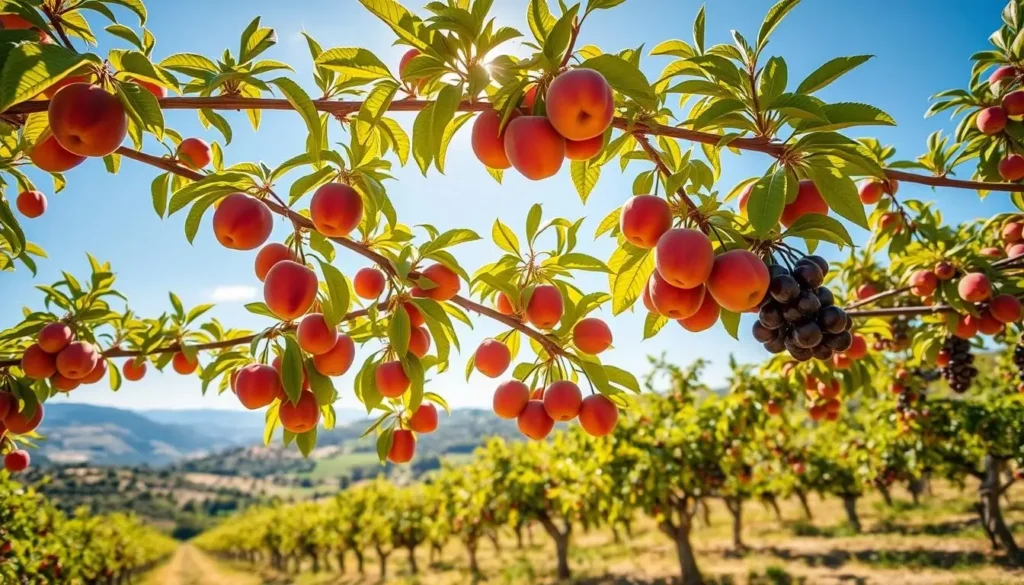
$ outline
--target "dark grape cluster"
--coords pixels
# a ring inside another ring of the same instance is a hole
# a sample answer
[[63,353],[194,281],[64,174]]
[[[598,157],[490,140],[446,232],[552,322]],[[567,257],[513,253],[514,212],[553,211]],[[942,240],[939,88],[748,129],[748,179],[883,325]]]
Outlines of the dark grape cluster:
[[966,392],[970,387],[973,380],[978,374],[978,369],[973,365],[974,359],[969,341],[953,336],[946,336],[942,349],[948,356],[948,364],[943,369],[943,376],[955,392],[960,393]]
[[770,265],[770,282],[768,291],[760,305],[758,318],[752,329],[753,336],[771,353],[776,354],[786,351],[796,360],[805,361],[815,358],[822,360],[831,359],[834,353],[848,350],[853,340],[850,332],[852,321],[845,312],[835,304],[832,291],[822,285],[829,270],[828,262],[819,256],[807,256],[797,262],[791,270],[781,265]]

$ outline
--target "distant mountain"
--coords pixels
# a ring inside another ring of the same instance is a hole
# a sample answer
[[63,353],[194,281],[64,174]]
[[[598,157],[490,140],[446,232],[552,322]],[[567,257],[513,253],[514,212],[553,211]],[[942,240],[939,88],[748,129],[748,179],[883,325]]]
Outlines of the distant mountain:
[[[134,412],[161,424],[200,428],[204,434],[220,439],[222,446],[226,441],[228,446],[238,446],[252,444],[261,440],[265,422],[265,417],[263,412],[224,410],[141,410]],[[336,411],[338,425],[367,418],[366,412],[352,409],[340,409]]]

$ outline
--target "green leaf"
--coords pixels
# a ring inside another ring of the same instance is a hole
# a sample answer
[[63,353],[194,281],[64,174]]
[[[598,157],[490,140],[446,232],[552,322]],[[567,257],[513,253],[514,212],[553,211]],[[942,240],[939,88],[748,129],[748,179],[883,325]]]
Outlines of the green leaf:
[[243,64],[247,63],[274,45],[277,41],[276,33],[271,28],[259,28],[261,17],[257,16],[247,27],[243,32],[240,43],[239,58],[239,63]]
[[806,239],[827,241],[836,245],[853,247],[852,238],[843,224],[834,218],[817,214],[807,214],[797,219],[781,236],[786,237],[798,237]]
[[841,165],[835,165],[833,161],[825,161],[820,167],[813,163],[805,168],[809,177],[815,184],[829,208],[840,215],[865,229],[869,229],[864,207],[859,198],[858,190],[852,179],[844,174]]
[[263,439],[264,445],[268,446],[272,441],[274,433],[279,422],[279,413],[280,403],[273,403],[268,409],[265,416],[265,425]]
[[786,204],[789,192],[795,188],[795,182],[791,185],[786,168],[780,168],[773,173],[764,176],[755,183],[747,204],[747,216],[757,235],[763,235],[778,227],[783,210]]
[[705,5],[702,5],[695,18],[693,29],[693,33],[695,44],[699,53],[704,53],[705,30],[706,20]]
[[322,406],[332,404],[336,399],[337,394],[333,382],[330,377],[320,374],[315,367],[307,367],[306,371],[311,390],[314,394],[318,405]]
[[157,176],[153,181],[151,185],[152,200],[154,209],[162,219],[167,211],[168,191],[170,177],[170,173],[164,173]]
[[738,333],[741,314],[732,312],[725,309],[721,309],[720,314],[720,319],[725,329],[730,336],[737,340],[740,338]]
[[341,322],[351,307],[349,284],[340,270],[327,262],[319,261],[324,280],[327,286],[330,310],[325,307],[324,318],[330,326],[335,327]]
[[794,126],[801,132],[816,131],[831,131],[858,126],[896,126],[896,121],[884,111],[871,105],[858,103],[839,103],[824,105],[822,109],[825,117],[825,121],[813,120],[804,120]]
[[439,159],[439,154],[444,140],[445,130],[452,121],[457,110],[462,97],[462,85],[448,85],[440,90],[431,110],[429,126],[429,136],[431,147],[431,154],[439,171],[442,170]]
[[[392,445],[394,432],[394,428],[388,428],[379,435],[376,444],[376,448],[379,459],[383,465],[386,460]],[[364,2],[367,0],[360,0]]]
[[413,128],[412,151],[413,157],[421,171],[425,175],[433,159],[431,124],[435,104],[432,102],[424,107],[416,117],[413,124]]
[[101,0],[107,4],[113,4],[122,6],[134,12],[138,17],[141,25],[145,24],[147,19],[147,11],[142,1],[143,0]]
[[611,365],[604,365],[603,368],[609,381],[638,394],[641,393],[641,388],[634,374],[630,372]]
[[591,256],[581,253],[572,252],[557,257],[557,264],[562,267],[568,269],[610,273],[611,271],[605,263]]
[[668,318],[656,313],[648,312],[645,321],[643,336],[644,340],[652,338],[669,322]]
[[158,140],[162,140],[164,129],[164,118],[157,98],[150,92],[138,84],[132,83],[116,83],[116,89],[117,95],[124,106],[126,113],[137,125],[155,136]]
[[563,60],[563,56],[569,45],[572,34],[573,23],[578,13],[579,5],[577,4],[565,11],[552,28],[543,45],[543,54],[553,63],[559,63]]
[[757,48],[758,53],[764,47],[770,35],[790,10],[796,6],[799,0],[781,0],[771,8],[767,14],[758,33]]
[[397,82],[386,80],[375,85],[373,89],[368,93],[358,114],[357,119],[362,123],[355,125],[358,141],[365,144],[371,135],[371,131],[378,123],[388,109],[400,86]]
[[284,337],[285,349],[282,358],[281,377],[285,392],[289,401],[293,404],[297,403],[303,390],[304,369],[301,350],[293,337],[286,335]]
[[308,458],[316,446],[318,429],[316,427],[304,433],[297,435],[296,439],[296,443],[300,451],[305,458]]
[[593,163],[591,159],[584,161],[572,161],[570,165],[570,175],[580,197],[581,202],[585,204],[596,185],[601,173],[600,165]]
[[654,89],[638,67],[620,57],[609,54],[604,54],[587,60],[579,67],[593,69],[603,75],[613,89],[634,100],[642,107],[649,110],[657,110],[657,99]]
[[872,58],[871,54],[870,55],[838,57],[827,62],[809,75],[801,82],[796,91],[801,94],[811,94],[825,87],[843,75]]
[[547,38],[556,21],[548,6],[547,0],[531,0],[527,12],[527,18],[528,24],[538,44],[543,44]]
[[404,357],[408,351],[411,332],[411,325],[409,317],[406,311],[393,311],[388,328],[388,338],[392,347],[400,357]]
[[89,62],[98,64],[98,58],[92,55],[75,53],[58,45],[22,42],[16,45],[6,54],[0,76],[0,111],[4,111],[12,105],[31,99],[53,84],[76,70],[85,63]]
[[221,199],[222,195],[218,194],[214,194],[204,196],[197,200],[190,209],[184,227],[186,236],[190,244],[192,244],[197,233],[203,216],[206,212],[217,200]]
[[316,65],[341,73],[352,80],[372,81],[385,78],[394,79],[388,68],[372,51],[362,48],[334,48],[323,52],[316,60]]
[[609,268],[612,272],[609,276],[613,315],[618,315],[631,307],[641,295],[642,291],[654,269],[654,258],[650,251],[638,248],[630,244],[625,244],[616,249],[608,263]]
[[520,244],[516,235],[512,230],[498,219],[496,219],[492,229],[492,238],[496,245],[503,250],[513,254],[520,255]]
[[429,50],[430,46],[417,36],[417,32],[422,27],[419,19],[394,0],[359,0],[364,7],[384,22],[403,40],[421,50]]
[[526,224],[526,234],[528,241],[532,244],[536,236],[542,216],[542,206],[538,203],[534,203],[531,207],[528,213]]
[[284,77],[270,81],[279,88],[289,102],[299,113],[306,123],[309,134],[307,145],[311,146],[310,154],[314,162],[318,162],[320,154],[319,147],[323,140],[320,118],[312,101],[307,94],[296,82]]
[[772,57],[762,71],[759,84],[759,92],[763,103],[770,103],[785,92],[788,81],[788,69],[784,60],[780,57]]

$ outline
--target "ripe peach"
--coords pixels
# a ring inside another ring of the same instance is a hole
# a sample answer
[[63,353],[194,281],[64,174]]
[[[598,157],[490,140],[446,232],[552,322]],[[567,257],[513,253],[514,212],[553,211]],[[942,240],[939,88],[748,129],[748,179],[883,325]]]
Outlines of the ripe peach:
[[677,320],[678,323],[685,329],[691,332],[700,332],[709,329],[718,322],[720,315],[720,307],[711,294],[705,294],[700,306],[695,314],[690,317]]
[[861,359],[867,355],[867,344],[865,338],[859,334],[852,334],[852,345],[845,351],[846,356],[853,360]]
[[313,363],[316,370],[323,375],[328,376],[340,376],[346,373],[353,363],[355,349],[353,340],[347,335],[343,334],[339,334],[334,345],[328,352],[313,357]]
[[867,205],[875,204],[879,202],[884,193],[884,186],[883,182],[877,179],[865,179],[859,183],[859,197],[862,204]]
[[800,180],[797,197],[785,206],[781,218],[781,223],[786,227],[788,227],[801,217],[808,214],[812,214],[829,215],[829,208],[814,183],[809,180]]
[[1022,317],[1022,306],[1019,300],[1012,295],[1006,294],[1001,294],[994,297],[989,304],[989,310],[994,318],[1003,323],[1013,323],[1019,321]]
[[529,438],[535,440],[542,440],[548,436],[553,428],[555,422],[546,410],[544,404],[541,400],[531,399],[526,405],[517,418],[517,426],[520,432]]
[[893,212],[887,212],[880,217],[878,223],[878,230],[882,232],[891,231],[894,233],[901,233],[903,228],[903,218],[901,214]]
[[526,308],[526,318],[531,324],[540,329],[552,329],[557,326],[564,313],[564,303],[559,289],[553,285],[540,285],[535,288]]
[[707,284],[708,291],[722,308],[735,312],[742,312],[757,306],[767,293],[770,277],[767,267],[761,259],[746,249],[737,249],[716,256]]
[[422,326],[425,322],[421,312],[415,304],[411,302],[403,302],[402,305],[409,317],[410,325],[414,327]]
[[938,286],[938,280],[932,271],[922,269],[912,273],[909,283],[911,287],[911,292],[915,295],[921,297],[926,297],[932,295]]
[[202,139],[193,137],[183,140],[178,146],[176,156],[179,161],[186,166],[195,170],[202,169],[209,165],[212,160],[212,151],[209,144]]
[[422,403],[418,409],[408,418],[408,425],[409,429],[418,433],[430,433],[437,429],[438,423],[438,412],[436,406],[431,403]]
[[986,135],[995,135],[1001,133],[1005,128],[1008,122],[1006,112],[999,106],[994,106],[983,109],[979,112],[976,119],[976,125],[979,131]]
[[1004,243],[1011,244],[1021,241],[1024,236],[1024,223],[1013,221],[1004,225],[1001,231],[1001,238]]
[[4,14],[0,14],[0,29],[7,30],[21,30],[36,29],[37,27],[27,19],[17,14],[6,13]]
[[961,278],[958,284],[958,292],[961,298],[968,302],[981,302],[987,300],[991,295],[992,289],[991,282],[987,276],[981,273],[969,273]]
[[1003,251],[998,248],[992,247],[986,247],[981,250],[980,253],[983,256],[991,258],[1001,258],[1003,255]]
[[1002,332],[1005,328],[1004,324],[993,316],[990,310],[985,310],[981,312],[980,319],[978,319],[978,328],[979,332],[985,335],[995,335]]
[[809,408],[808,412],[809,416],[812,421],[818,421],[825,417],[826,413],[825,406],[822,404],[815,404]]
[[601,353],[610,347],[612,340],[612,334],[609,327],[603,320],[596,318],[586,318],[579,321],[574,327],[572,333],[574,343],[579,350],[587,354],[596,355]]
[[580,425],[587,434],[597,437],[605,436],[611,433],[616,427],[619,413],[615,404],[608,398],[600,394],[593,394],[582,401],[578,415]]
[[781,404],[774,400],[768,400],[766,406],[766,410],[769,415],[773,416],[777,416],[781,414],[783,409]]
[[189,359],[187,355],[182,352],[176,352],[172,359],[172,366],[176,373],[183,375],[189,375],[195,372],[199,364],[197,359]]
[[381,395],[387,398],[397,398],[402,396],[409,387],[410,381],[406,374],[400,361],[388,361],[378,365],[375,371],[375,380],[377,389]]
[[668,202],[663,198],[651,195],[639,195],[629,199],[622,207],[620,218],[620,230],[627,241],[640,248],[647,249],[654,248],[658,243],[660,238],[672,228],[672,214]]
[[1004,83],[1007,84],[1016,77],[1016,68],[1008,65],[997,68],[990,76],[988,81],[991,89],[994,93],[998,93]]
[[1024,179],[1024,156],[1014,153],[1008,155],[999,162],[998,167],[998,171],[1001,177],[1004,181],[1013,182]]
[[312,305],[318,292],[318,281],[314,272],[308,267],[293,261],[286,260],[275,264],[267,274],[264,285],[264,297],[266,305],[277,317],[284,321],[291,321],[306,313]]
[[557,421],[567,421],[576,417],[579,412],[582,401],[582,395],[578,386],[574,382],[562,380],[554,382],[547,387],[544,392],[543,402],[545,410],[551,418]]
[[565,158],[566,148],[565,138],[556,131],[547,118],[540,116],[519,116],[511,121],[506,127],[504,139],[504,150],[512,166],[528,179],[539,180],[554,176],[560,169]]
[[304,316],[297,328],[297,339],[300,347],[305,351],[315,356],[326,353],[333,349],[337,341],[338,333],[336,329],[328,324],[322,313],[312,313]]
[[3,437],[4,429],[1,422],[6,418],[8,414],[14,411],[18,408],[18,401],[11,392],[0,391],[0,437]]
[[359,270],[356,274],[353,280],[353,286],[355,291],[358,296],[364,299],[376,299],[382,294],[386,286],[386,278],[383,272],[377,269],[369,267],[366,267]]
[[97,383],[105,377],[107,373],[107,361],[101,356],[97,363],[96,367],[86,376],[80,380],[81,384],[87,385]]
[[280,243],[271,243],[262,247],[258,253],[255,260],[255,272],[258,278],[261,282],[265,281],[267,275],[271,268],[279,262],[287,260],[295,261],[296,257],[293,251],[285,245]]
[[37,380],[43,380],[52,376],[56,371],[56,357],[46,352],[38,344],[34,344],[27,347],[22,357],[21,364],[21,368],[27,377]]
[[550,85],[546,94],[546,106],[547,116],[556,130],[567,139],[578,141],[587,140],[603,134],[611,124],[615,111],[614,97],[610,85],[599,72],[589,69],[573,69],[558,76]]
[[496,298],[495,305],[496,310],[505,315],[511,316],[517,313],[516,309],[505,293],[499,292]]
[[666,282],[678,288],[690,289],[705,283],[711,274],[715,259],[713,247],[709,238],[698,230],[677,228],[665,232],[659,239],[655,248],[655,258],[657,271]]
[[938,352],[936,359],[936,364],[940,367],[944,367],[948,366],[950,360],[950,356],[948,352],[944,350]]
[[252,250],[262,245],[269,237],[273,228],[273,219],[270,211],[262,201],[244,193],[235,192],[222,199],[214,212],[213,225],[215,235],[219,243],[229,249],[242,250]]
[[[500,131],[502,118],[500,113],[496,110],[491,109],[483,112],[474,121],[471,138],[472,150],[480,162],[489,168],[503,170],[511,167],[511,163],[505,152],[505,131]],[[510,121],[519,115],[518,112],[513,112]]]
[[[826,416],[833,414],[838,414],[841,408],[841,401],[834,399],[830,399],[825,402],[824,407],[826,411]],[[836,420],[832,418],[828,418],[828,420]]]
[[[417,49],[414,48],[407,51],[402,57],[399,63],[399,76],[400,78],[404,77],[406,69],[410,62],[422,53]],[[407,87],[415,93],[421,90],[425,84],[425,80],[419,80],[419,81],[407,83]]]
[[392,443],[388,453],[387,458],[390,462],[398,464],[406,463],[412,460],[415,451],[416,439],[412,431],[404,429],[396,429],[393,434]]
[[945,281],[952,279],[955,275],[956,269],[954,265],[947,261],[940,261],[934,266],[933,272],[938,280]]
[[30,454],[24,450],[17,449],[9,452],[4,457],[4,468],[10,473],[18,473],[23,471],[29,467],[30,463]]
[[61,146],[72,153],[84,156],[102,157],[112,153],[118,148],[127,135],[128,121],[124,107],[118,98],[98,86],[85,83],[74,83],[61,88],[50,101],[48,112],[48,118],[51,130]]
[[255,410],[268,406],[276,399],[285,395],[279,373],[274,367],[265,364],[253,363],[238,369],[234,384],[235,392],[243,406],[250,410]]
[[314,394],[310,391],[303,391],[295,404],[286,400],[281,403],[279,410],[280,421],[285,429],[296,434],[301,434],[309,431],[316,427],[320,421],[321,413]]
[[494,339],[485,339],[478,348],[474,356],[475,365],[476,369],[488,377],[495,378],[503,374],[507,369],[511,361],[511,353],[507,346],[503,343]]
[[54,322],[48,324],[41,329],[37,336],[38,346],[48,353],[56,354],[68,346],[74,338],[74,334],[69,326],[60,322]]
[[493,409],[496,415],[504,419],[513,419],[518,417],[522,413],[530,399],[530,392],[527,386],[523,383],[517,380],[510,380],[499,385],[495,391],[493,398]]
[[863,284],[857,288],[856,293],[858,300],[864,300],[878,294],[877,288],[871,284]]
[[697,313],[703,301],[706,286],[702,285],[689,289],[678,288],[669,283],[655,270],[649,280],[647,286],[651,300],[658,314],[674,319],[683,319],[691,317]]
[[961,315],[957,323],[954,331],[954,335],[962,339],[968,340],[978,333],[980,325],[980,319],[968,314],[969,315]]
[[147,90],[158,99],[166,97],[168,91],[162,86],[152,82],[140,79],[133,78],[130,82],[134,83]]
[[603,134],[590,139],[581,141],[566,140],[566,156],[569,160],[580,161],[584,161],[589,160],[601,152],[604,147],[604,138]]
[[328,183],[318,188],[313,195],[310,206],[311,219],[317,231],[328,237],[343,237],[349,235],[361,222],[363,215],[363,200],[357,191],[348,185],[341,183]]
[[9,432],[15,435],[23,435],[31,432],[38,428],[44,417],[44,408],[43,404],[37,404],[31,417],[28,417],[26,411],[16,412],[9,413],[3,422]]
[[147,370],[147,365],[145,361],[137,364],[134,358],[128,361],[123,365],[122,372],[124,378],[129,381],[138,381],[143,378]]
[[81,384],[81,380],[74,380],[57,373],[50,378],[50,382],[54,389],[58,391],[67,393],[77,389]]
[[23,191],[16,197],[16,206],[20,213],[26,217],[31,219],[40,217],[45,212],[47,205],[47,200],[44,194],[38,191]]
[[1024,91],[1018,90],[1008,93],[1003,97],[1001,105],[1008,116],[1015,117],[1024,116]]
[[36,143],[29,151],[28,155],[33,164],[42,170],[53,173],[65,172],[81,164],[87,157],[72,153],[59,144],[54,135],[50,134]]
[[433,264],[422,271],[421,276],[427,278],[436,285],[432,288],[424,289],[417,287],[413,290],[414,295],[421,296],[440,302],[448,301],[455,297],[459,292],[461,285],[458,274],[443,264]]
[[84,378],[95,368],[100,356],[93,345],[87,342],[73,341],[57,354],[56,361],[57,371],[62,375],[73,380],[78,380]]
[[651,286],[647,285],[643,287],[641,295],[642,301],[645,307],[648,312],[660,315],[661,314],[655,305],[651,296],[650,287]]
[[521,101],[520,108],[524,113],[532,113],[532,111],[536,101],[536,96],[538,89],[538,84],[531,84],[526,90]]
[[423,359],[429,351],[431,342],[429,331],[423,327],[412,327],[410,330],[410,338],[408,346],[408,351],[420,359]]
[[840,393],[841,388],[838,380],[834,379],[829,382],[819,382],[817,385],[818,394],[825,399],[835,399]]

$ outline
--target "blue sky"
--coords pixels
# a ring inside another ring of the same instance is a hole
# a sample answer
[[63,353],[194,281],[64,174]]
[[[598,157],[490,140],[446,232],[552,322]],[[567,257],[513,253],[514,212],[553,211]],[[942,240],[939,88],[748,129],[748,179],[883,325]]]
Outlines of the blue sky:
[[[46,216],[25,222],[27,235],[49,252],[34,280],[26,270],[0,275],[0,328],[17,323],[22,306],[41,307],[41,295],[33,286],[58,280],[62,270],[82,275],[88,268],[85,251],[114,264],[119,286],[139,314],[154,315],[169,309],[167,291],[176,291],[187,305],[217,301],[213,314],[229,326],[257,329],[268,322],[245,311],[241,305],[263,295],[252,270],[253,253],[229,251],[216,244],[207,216],[193,247],[183,237],[184,213],[162,220],[152,211],[149,188],[156,171],[125,159],[117,176],[107,175],[100,160],[91,160],[67,174],[68,189],[51,198]],[[854,3],[805,0],[775,32],[767,52],[787,59],[792,86],[824,61],[841,55],[872,54],[876,57],[819,94],[828,101],[862,101],[881,107],[895,118],[900,126],[853,133],[855,137],[869,134],[897,147],[898,158],[913,158],[922,152],[929,132],[953,127],[947,118],[923,119],[930,94],[968,84],[971,53],[988,48],[987,38],[999,25],[1003,0],[936,0],[927,3],[863,0]],[[529,205],[541,201],[546,217],[587,218],[581,233],[583,249],[606,260],[613,249],[610,240],[590,241],[598,221],[630,196],[634,174],[648,168],[635,163],[622,175],[615,164],[608,166],[586,206],[581,205],[565,166],[558,176],[537,184],[507,172],[503,186],[494,182],[470,152],[468,125],[455,139],[449,151],[446,176],[433,171],[424,179],[414,164],[396,170],[397,181],[386,185],[402,222],[410,225],[429,223],[441,229],[470,226],[485,238],[454,250],[469,272],[501,255],[487,237],[496,216],[521,233]],[[404,47],[392,46],[394,34],[353,0],[210,2],[203,0],[151,1],[149,26],[157,38],[155,58],[188,51],[217,58],[227,46],[237,52],[238,35],[256,14],[277,31],[279,43],[263,57],[285,61],[296,69],[295,78],[314,94],[309,57],[301,32],[312,34],[325,48],[358,46],[370,49],[395,70]],[[640,313],[611,318],[616,347],[601,357],[642,377],[648,370],[646,356],[664,352],[681,364],[701,356],[712,361],[707,380],[714,385],[724,381],[730,352],[742,361],[761,361],[766,354],[751,338],[734,341],[720,328],[694,335],[671,323],[657,338],[641,344],[643,317]],[[642,45],[648,50],[665,39],[691,39],[692,22],[700,3],[680,0],[629,0],[619,8],[595,13],[585,25],[580,44],[595,44],[609,52]],[[198,378],[151,372],[141,383],[127,384],[115,395],[104,384],[77,389],[68,400],[133,408],[240,408],[231,394],[201,397]],[[234,142],[226,147],[226,162],[263,161],[272,166],[304,149],[304,125],[294,112],[265,112],[260,132],[254,133],[242,113],[228,114],[235,130]],[[775,0],[714,0],[707,8],[707,43],[730,42],[730,28],[754,39],[762,17]],[[948,221],[960,221],[1009,209],[1007,198],[995,195],[980,204],[975,193],[901,185],[903,198],[938,199]],[[467,385],[462,375],[464,359],[455,355],[451,371],[436,377],[429,387],[458,407],[488,407],[495,382],[476,373]],[[719,190],[726,194],[740,180],[762,174],[770,161],[761,155],[725,156]],[[525,22],[526,0],[496,0],[493,13],[501,23],[530,34]],[[167,124],[185,135],[220,141],[220,134],[202,129],[193,111],[167,112]],[[481,339],[503,332],[497,324],[478,317],[475,330],[461,330],[466,358]],[[367,263],[360,257],[339,250],[337,264],[349,277]],[[359,408],[351,393],[351,373],[337,382],[342,394],[341,408]],[[668,60],[644,57],[644,70],[655,79]],[[607,279],[592,276],[578,281],[585,290],[607,290]],[[103,50],[125,43],[100,34]],[[282,240],[288,227],[279,221],[273,238]],[[411,115],[394,116],[411,132]],[[49,180],[38,174],[35,179],[49,192]],[[330,130],[335,142],[342,140],[337,125]],[[854,238],[864,242],[867,233],[855,229]],[[94,29],[106,24],[95,17]],[[363,357],[376,346],[359,351]]]

